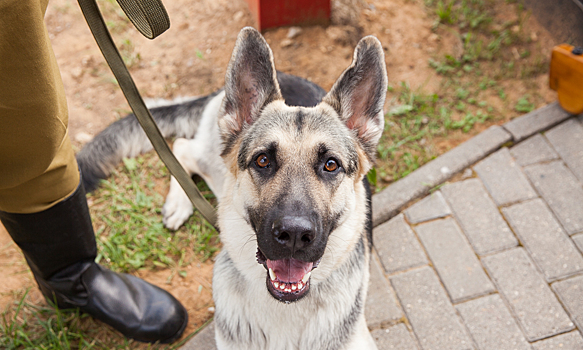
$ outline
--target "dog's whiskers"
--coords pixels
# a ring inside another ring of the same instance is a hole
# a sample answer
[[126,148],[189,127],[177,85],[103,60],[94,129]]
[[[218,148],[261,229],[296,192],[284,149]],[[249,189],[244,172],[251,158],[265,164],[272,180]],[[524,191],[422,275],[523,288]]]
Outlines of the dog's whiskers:
[[241,247],[239,251],[239,256],[241,256],[244,249],[247,244],[253,242],[253,241],[257,242],[257,239],[255,235],[251,234],[249,234],[247,239],[246,241]]

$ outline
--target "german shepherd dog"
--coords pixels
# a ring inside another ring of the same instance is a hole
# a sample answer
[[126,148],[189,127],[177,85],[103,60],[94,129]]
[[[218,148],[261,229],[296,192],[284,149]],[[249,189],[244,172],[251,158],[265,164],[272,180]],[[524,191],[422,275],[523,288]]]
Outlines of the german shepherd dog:
[[[383,49],[378,40],[371,36],[363,38],[356,47],[351,65],[340,76],[329,93],[304,79],[276,72],[271,49],[258,31],[245,27],[239,35],[227,71],[224,89],[207,96],[151,110],[165,136],[179,135],[174,144],[174,152],[188,172],[202,176],[219,199],[218,212],[222,250],[218,255],[214,266],[213,295],[216,307],[215,319],[216,341],[218,349],[377,349],[365,323],[364,309],[369,277],[369,265],[372,236],[370,192],[365,176],[374,163],[377,144],[384,127],[383,108],[387,86]],[[105,178],[122,157],[135,155],[152,148],[132,115],[113,124],[87,144],[78,156],[86,188],[94,189],[99,178]],[[175,230],[193,213],[192,205],[176,181],[172,178],[170,191],[163,209],[164,224]]]

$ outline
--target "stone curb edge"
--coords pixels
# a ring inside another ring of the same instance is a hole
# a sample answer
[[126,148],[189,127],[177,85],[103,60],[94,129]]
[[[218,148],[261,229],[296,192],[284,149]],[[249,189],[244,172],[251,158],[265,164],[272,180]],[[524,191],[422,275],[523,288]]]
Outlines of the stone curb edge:
[[559,103],[555,102],[546,106],[514,119],[501,126],[493,126],[481,133],[417,169],[405,177],[395,182],[380,192],[373,195],[372,201],[373,211],[373,227],[380,225],[395,216],[412,201],[428,194],[431,189],[449,180],[452,176],[489,155],[508,142],[517,143],[537,133],[548,129],[572,116],[561,108]]

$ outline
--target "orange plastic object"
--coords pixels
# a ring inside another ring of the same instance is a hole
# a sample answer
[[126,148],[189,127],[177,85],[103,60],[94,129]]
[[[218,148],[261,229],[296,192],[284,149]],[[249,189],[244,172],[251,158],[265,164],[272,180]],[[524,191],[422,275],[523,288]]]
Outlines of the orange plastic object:
[[271,28],[283,26],[310,24],[328,24],[330,20],[330,15],[331,9],[330,0],[246,0],[249,6],[251,12],[258,24],[260,31]]
[[575,114],[583,113],[583,55],[577,55],[572,52],[575,47],[565,44],[561,44],[553,49],[551,58],[549,86],[558,93],[558,97],[561,107],[570,113]]

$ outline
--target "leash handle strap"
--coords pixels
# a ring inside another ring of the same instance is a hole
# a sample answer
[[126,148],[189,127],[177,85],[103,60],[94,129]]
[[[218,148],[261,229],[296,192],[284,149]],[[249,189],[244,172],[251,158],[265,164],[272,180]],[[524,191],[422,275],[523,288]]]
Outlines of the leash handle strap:
[[[80,7],[94,37],[101,51],[119,84],[132,110],[160,158],[177,180],[193,204],[208,222],[217,229],[217,219],[215,210],[202,195],[190,177],[175,157],[154,121],[116,47],[103,19],[95,0],[78,0]],[[119,4],[140,32],[151,39],[155,38],[169,27],[168,16],[160,0],[118,0]]]

